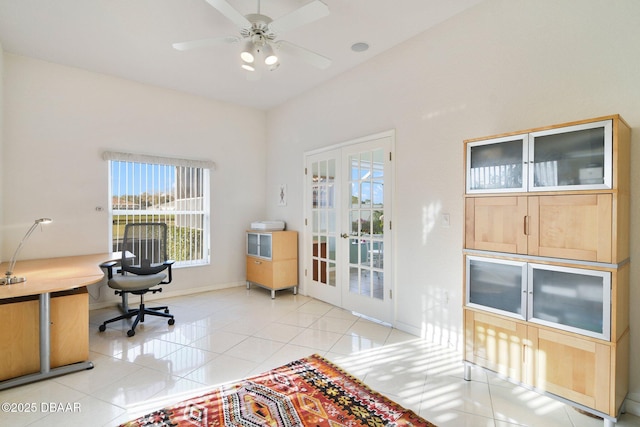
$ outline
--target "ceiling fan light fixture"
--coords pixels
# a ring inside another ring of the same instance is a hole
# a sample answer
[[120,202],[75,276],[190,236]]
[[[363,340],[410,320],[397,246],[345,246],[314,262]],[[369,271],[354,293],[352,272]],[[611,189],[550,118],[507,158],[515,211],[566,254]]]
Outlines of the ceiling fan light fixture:
[[274,65],[278,62],[278,58],[275,54],[272,47],[268,44],[265,44],[265,45],[262,50],[265,56],[264,63],[269,66],[273,66]]
[[253,72],[255,69],[252,65],[245,63],[241,65],[241,68],[245,70]]
[[241,59],[246,63],[253,63],[255,59],[255,53],[256,49],[254,43],[250,41],[248,41],[245,45],[245,47],[241,53],[240,54]]
[[267,56],[265,59],[265,64],[271,66],[276,65],[274,64],[278,63],[278,57],[275,55],[274,54]]

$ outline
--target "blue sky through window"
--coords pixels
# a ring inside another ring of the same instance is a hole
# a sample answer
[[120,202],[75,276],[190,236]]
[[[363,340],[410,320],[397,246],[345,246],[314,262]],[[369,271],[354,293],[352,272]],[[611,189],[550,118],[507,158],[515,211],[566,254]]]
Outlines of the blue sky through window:
[[112,196],[139,195],[145,193],[151,194],[164,193],[170,192],[174,189],[176,181],[176,167],[171,165],[164,165],[128,162],[122,161],[111,161],[111,176]]

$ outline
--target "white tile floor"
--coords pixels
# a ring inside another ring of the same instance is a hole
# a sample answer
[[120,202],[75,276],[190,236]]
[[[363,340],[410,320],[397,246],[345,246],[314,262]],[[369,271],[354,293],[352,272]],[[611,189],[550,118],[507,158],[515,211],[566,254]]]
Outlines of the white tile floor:
[[[95,365],[94,369],[14,388],[0,392],[0,402],[19,403],[36,403],[37,409],[30,413],[0,413],[0,426],[113,426],[168,404],[202,393],[215,385],[262,372],[296,359],[317,353],[329,359],[376,390],[440,426],[522,426],[596,427],[604,424],[553,400],[502,381],[479,370],[473,370],[473,381],[467,382],[462,379],[463,367],[456,351],[425,342],[413,336],[355,316],[348,312],[310,298],[283,291],[272,301],[268,292],[259,288],[235,288],[201,294],[164,300],[176,317],[176,325],[169,327],[164,319],[149,317],[132,338],[126,338],[126,326],[122,322],[113,324],[103,334],[97,331],[100,322],[117,314],[115,308],[92,311],[90,317],[90,356]],[[640,426],[640,418],[626,414],[618,422],[619,427]],[[77,412],[52,412],[50,403],[76,406]]]

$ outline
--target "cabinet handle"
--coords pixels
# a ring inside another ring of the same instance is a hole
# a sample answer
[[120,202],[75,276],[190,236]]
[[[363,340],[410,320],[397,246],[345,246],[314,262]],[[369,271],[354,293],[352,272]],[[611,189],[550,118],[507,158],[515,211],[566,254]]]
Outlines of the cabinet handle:
[[524,217],[524,233],[525,235],[529,235],[529,217],[530,216],[526,215]]
[[261,264],[261,261],[256,261],[258,260],[254,261],[255,264]]

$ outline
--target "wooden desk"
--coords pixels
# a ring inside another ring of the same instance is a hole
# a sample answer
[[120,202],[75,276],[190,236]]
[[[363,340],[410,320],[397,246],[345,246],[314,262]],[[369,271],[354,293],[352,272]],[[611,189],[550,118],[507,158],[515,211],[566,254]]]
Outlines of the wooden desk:
[[[15,274],[27,277],[25,282],[0,286],[0,312],[5,312],[6,317],[0,330],[0,338],[7,347],[0,356],[0,378],[5,380],[0,382],[0,390],[85,369],[91,369],[94,365],[88,360],[88,298],[85,286],[99,282],[105,275],[99,264],[106,261],[120,259],[121,253],[103,253],[99,254],[54,258],[20,261],[16,264]],[[52,369],[52,336],[51,331],[54,327],[59,333],[55,338],[56,346],[60,351],[54,352]],[[71,356],[67,355],[69,346],[75,347],[75,354]],[[52,295],[55,300],[53,317],[57,320],[52,323]],[[0,271],[5,271],[7,262],[0,265]],[[39,358],[34,357],[37,350],[33,347],[39,347]]]

